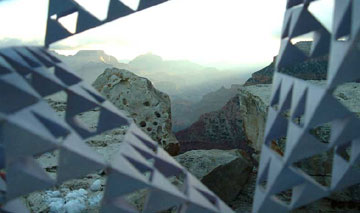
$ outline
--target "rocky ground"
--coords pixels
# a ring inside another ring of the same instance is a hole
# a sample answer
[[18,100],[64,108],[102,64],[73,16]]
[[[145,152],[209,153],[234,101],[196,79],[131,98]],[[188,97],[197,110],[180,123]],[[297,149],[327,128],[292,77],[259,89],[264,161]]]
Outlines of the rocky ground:
[[[229,203],[233,201],[247,182],[250,174],[253,170],[253,164],[244,153],[238,150],[212,150],[208,151],[200,150],[195,150],[176,156],[176,159],[193,173],[206,184],[209,188],[218,193],[220,197]],[[32,212],[44,212],[63,213],[98,212],[106,183],[106,173],[103,171],[98,171],[83,178],[69,181],[61,185],[45,191],[35,192],[23,197],[26,204]],[[108,161],[110,161],[120,147],[127,129],[126,127],[120,127],[89,139],[85,142]],[[130,99],[129,105],[134,106],[144,106],[149,108],[146,110],[137,109],[139,114],[135,118],[142,118],[146,117],[148,112],[153,113],[158,110],[162,113],[167,112],[165,107],[159,109],[162,103],[153,104],[154,98],[149,91],[142,91],[142,93],[151,94],[146,98],[136,98],[129,96],[122,96]],[[56,177],[58,152],[51,153],[46,153],[36,158],[37,161],[50,177]],[[60,117],[64,117],[66,106],[65,100],[66,98],[66,93],[60,93],[46,98],[48,102]],[[78,118],[86,124],[90,129],[97,127],[98,112],[96,108],[87,112],[80,114]],[[141,210],[147,194],[147,190],[141,190],[127,196],[126,199],[140,210]],[[114,78],[111,73],[109,79],[112,83],[106,84],[110,94],[114,85],[122,79],[127,77]],[[161,113],[159,117],[165,120],[156,120],[165,124],[168,118]],[[181,178],[172,180],[173,184],[180,184],[183,180]],[[145,90],[153,90],[144,79],[143,81],[147,86],[142,88]],[[143,105],[150,99],[150,106]],[[124,110],[131,106],[120,106]],[[130,116],[135,111],[131,111],[127,113]],[[132,85],[139,86],[130,82],[127,86]],[[161,97],[165,97],[164,93],[159,93]],[[128,91],[133,92],[129,87]],[[156,115],[154,119],[159,119]],[[118,74],[117,69],[114,73]]]
[[[174,158],[204,183],[237,212],[251,212],[252,201],[255,185],[259,155],[262,143],[271,90],[271,85],[267,84],[263,85],[257,85],[241,87],[233,98],[229,100],[223,108],[203,115],[199,121],[201,125],[194,124],[181,135],[181,145],[191,143],[184,152]],[[99,90],[122,110],[128,111],[128,115],[133,117],[137,124],[152,137],[157,139],[164,147],[172,141],[170,104],[169,99],[165,94],[155,90],[146,79],[136,79],[132,74],[125,71],[114,69],[108,69],[95,83],[95,87]],[[76,213],[85,212],[98,212],[106,181],[106,175],[103,170],[80,179],[69,181],[55,188],[40,192],[36,192],[24,197],[25,202],[32,212]],[[360,186],[354,186],[348,189],[334,194],[310,205],[299,209],[293,212],[360,212]],[[126,127],[121,127],[89,139],[86,143],[106,159],[110,161],[119,148],[126,132]],[[334,94],[337,99],[352,111],[360,115],[360,83],[347,83],[335,90]],[[328,181],[331,161],[328,154],[324,154],[299,165],[300,168],[308,172],[310,176],[318,181]],[[41,155],[36,159],[49,175],[55,177],[57,169],[57,152]],[[63,94],[59,94],[48,99],[49,103],[62,118],[66,107]],[[129,195],[125,198],[141,211],[147,192],[143,190]],[[93,110],[82,114],[78,117],[91,128],[96,128],[97,110]],[[314,133],[325,140],[329,133],[327,126]],[[174,184],[179,184],[183,181],[181,177],[172,180]],[[325,81],[311,81],[320,86],[325,86]],[[162,126],[161,131],[152,131],[157,126]],[[244,146],[236,146],[238,142],[243,142]],[[290,195],[284,194],[283,198],[288,199]],[[205,147],[212,150],[205,150],[197,149]],[[163,143],[162,138],[168,140]],[[141,89],[130,87],[135,86]],[[228,149],[222,150],[213,148]],[[313,168],[322,168],[317,170]]]
[[[258,154],[261,148],[267,113],[271,92],[272,84],[257,84],[259,85],[245,86],[241,88],[236,96],[232,99],[220,110],[205,114],[193,125],[184,131],[180,131],[177,135],[181,145],[186,144],[192,141],[200,141],[217,144],[220,142],[232,144],[237,141],[244,141],[244,137],[247,138],[247,145],[256,150],[250,157],[250,161],[253,161],[253,170],[249,176],[248,183],[244,185],[237,198],[232,201],[230,205],[239,212],[251,212],[251,206],[256,178]],[[293,212],[356,212],[360,211],[360,186],[354,186],[340,192],[335,193],[328,198],[325,198],[307,206],[299,209]],[[313,157],[299,163],[298,167],[304,171],[321,184],[328,185],[331,175],[332,153],[328,152]],[[353,82],[344,84],[338,87],[334,92],[334,96],[351,111],[360,115],[360,83]],[[311,133],[321,141],[327,142],[331,133],[330,127],[325,124],[314,129],[315,130]],[[309,81],[318,86],[322,87],[326,85],[326,81]],[[274,148],[281,152],[283,149],[280,144],[274,144]],[[234,129],[241,130],[239,135],[233,134]],[[289,199],[290,194],[284,194],[282,199]],[[242,122],[233,122],[234,119],[238,119]],[[227,139],[234,135],[238,138]],[[217,132],[222,133],[217,135],[212,132]],[[247,151],[243,156],[249,156]],[[189,145],[188,149],[194,148]],[[244,147],[240,150],[244,151]]]
[[[246,185],[253,174],[254,166],[252,162],[239,150],[193,150],[177,156],[174,158],[198,178],[221,198],[229,204],[235,202],[239,194]],[[102,170],[96,173],[90,174],[83,178],[69,181],[57,187],[45,191],[32,193],[24,197],[25,202],[31,211],[42,213],[48,212],[57,213],[78,213],[85,212],[94,213],[99,212],[99,208],[106,183],[106,175]],[[103,156],[106,160],[110,161],[121,145],[122,140],[127,128],[119,128],[87,140],[87,144]],[[36,159],[50,176],[55,177],[57,169],[57,153],[47,153]],[[147,193],[146,189],[129,195],[125,198],[140,210],[142,209]],[[90,112],[81,116],[81,120],[91,122],[94,113]],[[181,178],[172,180],[173,184],[180,184],[184,181]],[[247,203],[249,209],[251,204]]]

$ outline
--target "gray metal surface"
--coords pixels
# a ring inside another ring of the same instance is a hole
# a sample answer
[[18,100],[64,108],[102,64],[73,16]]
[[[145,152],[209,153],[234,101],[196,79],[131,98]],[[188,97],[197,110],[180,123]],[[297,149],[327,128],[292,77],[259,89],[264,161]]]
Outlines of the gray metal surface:
[[[360,31],[360,0],[336,0],[333,20],[332,35],[322,25],[308,10],[309,5],[313,1],[288,0],[287,8],[284,20],[280,52],[276,62],[276,71],[274,75],[272,96],[267,119],[266,128],[260,161],[253,207],[253,212],[287,212],[327,196],[336,190],[360,183],[360,171],[357,167],[360,154],[360,119],[340,103],[333,95],[334,89],[341,84],[350,81],[354,81],[360,78],[360,73],[358,69],[360,65],[359,37]],[[285,74],[281,73],[281,69],[296,63],[329,54],[329,60],[327,82],[327,86],[323,88]],[[313,156],[323,153],[332,150],[334,154],[332,165],[331,184],[327,186],[321,184],[297,167],[296,163]],[[309,57],[291,43],[291,39],[314,31],[314,39]],[[331,134],[329,142],[325,143],[310,134],[310,130],[322,124],[331,124]],[[286,136],[285,149],[283,155],[272,149],[273,142]],[[291,200],[287,202],[280,199],[275,195],[291,190]],[[343,152],[350,154],[349,158],[344,157]]]
[[[106,171],[107,175],[106,187],[101,204],[101,212],[138,212],[138,210],[124,199],[124,196],[141,189],[149,189],[143,212],[157,212],[167,210],[173,207],[177,207],[177,212],[233,212],[228,206],[163,150],[160,146],[137,127],[134,122],[101,96],[98,92],[76,75],[63,63],[44,47],[25,47],[0,48],[0,169],[6,170],[6,180],[0,177],[0,197],[1,211],[15,213],[28,212],[19,197],[35,191],[44,190],[61,184],[71,179],[83,177],[88,174],[102,170]],[[111,0],[109,7],[107,18],[101,22],[73,0],[50,0],[45,46],[73,35],[58,23],[58,19],[74,12],[80,13],[77,20],[76,34],[113,20],[164,2],[166,0],[141,0],[137,10],[132,10],[117,0]],[[88,138],[124,125],[129,127],[118,153],[111,163],[107,162],[84,142]],[[42,153],[59,151],[58,166],[56,178],[51,178],[35,159]],[[60,118],[44,98],[62,91],[66,93],[67,97],[66,101],[65,118]],[[76,116],[91,109],[97,109],[100,113],[96,129],[89,129]],[[168,179],[179,175],[184,178],[183,187],[179,188]]]

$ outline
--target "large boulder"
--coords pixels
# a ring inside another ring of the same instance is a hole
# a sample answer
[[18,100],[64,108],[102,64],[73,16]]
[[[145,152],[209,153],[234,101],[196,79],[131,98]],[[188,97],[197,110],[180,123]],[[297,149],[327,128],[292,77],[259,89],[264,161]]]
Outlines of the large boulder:
[[243,157],[241,153],[237,150],[193,150],[179,155],[174,158],[185,167],[195,176],[199,179],[211,190],[227,203],[231,203],[246,184],[253,169],[253,165],[250,161]]
[[93,85],[100,93],[121,110],[128,112],[128,115],[133,118],[137,125],[154,140],[158,142],[163,147],[172,155],[176,155],[179,151],[179,147],[178,142],[171,131],[172,127],[171,120],[171,111],[170,100],[168,95],[154,88],[152,84],[148,79],[140,77],[126,70],[121,70],[114,68],[110,69],[106,69],[96,80]]
[[256,150],[260,150],[262,143],[263,134],[265,129],[265,123],[269,99],[270,97],[271,85],[254,85],[256,86],[244,87],[239,87],[237,93],[219,110],[203,114],[199,119],[199,120],[189,127],[176,133],[177,138],[181,144],[181,152],[193,149],[216,148],[239,148],[248,150],[248,146]]

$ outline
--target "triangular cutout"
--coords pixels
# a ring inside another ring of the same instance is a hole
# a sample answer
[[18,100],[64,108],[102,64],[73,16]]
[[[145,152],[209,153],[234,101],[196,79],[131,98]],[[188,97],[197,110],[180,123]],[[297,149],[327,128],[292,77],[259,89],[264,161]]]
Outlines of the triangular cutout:
[[164,192],[177,197],[180,199],[183,199],[184,202],[186,199],[183,193],[182,193],[164,176],[159,172],[155,170],[154,170],[151,177],[151,181],[152,187],[154,187],[156,189]]
[[73,34],[76,32],[76,27],[78,16],[78,12],[74,12],[74,13],[59,18],[58,21],[67,31]]
[[91,87],[83,86],[81,87],[90,95],[99,102],[102,103],[105,101],[107,100],[104,98],[99,94],[98,93],[98,92]]
[[286,8],[288,9],[295,6],[299,5],[303,3],[303,0],[287,0],[287,4]]
[[349,169],[341,168],[344,172],[344,170],[347,171],[343,174],[332,174],[334,175],[341,176],[337,178],[337,182],[331,187],[335,190],[338,190],[343,189],[350,186],[360,183],[360,173],[359,169],[358,169],[351,167]]
[[90,13],[98,19],[102,21],[106,19],[108,11],[110,0],[99,0],[95,1],[83,0],[73,0],[79,4]]
[[[326,151],[328,147],[327,144],[322,143],[318,141],[313,136],[309,134],[300,127],[295,124],[291,122],[292,123],[289,123],[288,135],[286,145],[285,158],[288,163],[290,163],[298,161],[306,158]],[[308,150],[305,153],[304,150]]]
[[[53,67],[54,62],[46,55],[41,52],[43,51],[38,51],[40,50],[36,48],[36,47],[26,47],[29,52],[40,61],[47,67]],[[1,60],[1,57],[0,59]],[[1,65],[1,62],[0,63]]]
[[290,37],[292,38],[306,34],[310,32],[315,31],[322,28],[322,26],[311,13],[310,14],[306,7],[299,7],[293,10],[290,31]]
[[287,167],[286,167],[281,170],[281,171],[276,177],[275,181],[269,184],[271,184],[271,189],[268,190],[270,194],[277,194],[290,189],[292,187],[296,185],[302,184],[305,181],[301,173],[300,175],[295,169]]
[[[302,91],[300,90],[295,90],[295,92],[296,96],[294,96],[294,100],[296,98],[292,104],[291,120],[296,124],[302,127],[303,127],[304,123],[304,115],[307,97],[307,87],[306,89]],[[300,94],[298,93],[301,92]]]
[[40,114],[36,112],[33,112],[34,116],[50,131],[55,138],[59,138],[60,137],[64,138],[71,133],[71,131],[59,123],[58,123],[51,119],[47,118],[43,115]]
[[[313,94],[314,90],[309,90],[308,100],[306,102],[305,122],[307,126],[311,127],[316,126],[320,124],[325,123],[352,115],[352,113],[343,105],[338,101],[330,94],[322,94],[324,95],[314,93]],[[315,99],[311,97],[318,97]]]
[[24,60],[24,58],[20,56],[16,50],[18,48],[6,48],[2,50],[0,50],[0,57],[1,55],[12,68],[15,68],[11,70],[14,71],[23,76],[33,72],[33,67],[30,66],[28,62]]
[[71,36],[71,33],[61,26],[61,24],[56,21],[49,18],[47,23],[47,27],[45,39],[45,46],[49,46],[49,44],[68,37]]
[[138,10],[139,4],[140,4],[140,0],[121,0],[121,2],[129,8],[135,11]]
[[283,27],[284,26],[286,27],[283,30],[281,38],[283,39],[284,38],[289,37],[290,33],[290,32],[291,16],[292,18],[291,14],[287,13],[285,15]]
[[175,196],[174,194],[170,194],[156,189],[151,189],[147,198],[143,212],[145,213],[149,213],[158,212],[164,211],[180,205],[186,202],[186,201],[187,200],[182,197]]
[[289,82],[284,82],[281,88],[282,88],[281,95],[281,101],[280,112],[285,118],[289,118],[290,116],[290,110],[292,101],[293,91],[293,85],[292,83],[288,81]]
[[99,106],[96,102],[91,96],[86,93],[85,93],[78,89],[73,88],[70,90],[66,90],[68,96],[67,103],[66,113],[66,117],[72,117],[80,113],[88,111],[94,108]]
[[329,194],[327,190],[319,185],[318,185],[308,182],[305,183],[294,187],[292,193],[291,208],[294,209],[302,206],[312,202],[319,199],[320,198],[325,197]]
[[261,173],[258,174],[257,183],[258,186],[262,188],[261,189],[265,191],[266,189],[267,191],[267,186],[269,174],[269,170],[271,161],[270,159],[266,164],[264,169],[263,169]]
[[350,36],[351,32],[351,28],[352,10],[352,1],[335,1],[335,5],[336,11],[335,9],[333,28],[334,32],[333,33],[336,39],[340,41],[343,40],[340,38],[346,38],[346,40],[348,40]]
[[[79,10],[77,24],[76,29],[76,33],[79,33],[84,31],[88,29],[96,27],[102,24],[99,20],[86,11],[84,10]],[[88,0],[87,2],[89,2]]]
[[108,15],[107,17],[107,21],[111,21],[117,19],[117,18],[125,16],[130,14],[134,12],[133,10],[132,10],[127,6],[120,1],[118,0],[111,0],[109,6]]
[[319,124],[313,127],[309,128],[309,134],[316,138],[319,142],[326,144],[329,144],[332,130],[332,122],[326,122],[328,123]]
[[62,82],[68,86],[71,86],[80,82],[82,79],[64,67],[63,65],[57,64],[55,67],[55,74]]
[[283,156],[284,150],[285,150],[285,146],[288,124],[289,123],[287,119],[280,113],[274,112],[271,107],[270,109],[269,107],[268,116],[268,124],[266,128],[264,140],[266,145],[281,156]]
[[8,74],[14,72],[16,71],[11,67],[11,66],[4,58],[0,56],[0,75]]
[[330,58],[329,65],[328,77],[329,83],[328,82],[329,87],[334,88],[339,85],[343,83],[354,81],[360,79],[360,73],[356,71],[356,67],[360,67],[360,62],[359,60],[360,56],[360,52],[358,48],[354,48],[354,43],[350,42],[332,42],[332,49],[334,49],[337,51],[332,51],[332,54]]
[[35,71],[32,75],[31,82],[31,84],[36,91],[42,96],[47,96],[55,93],[60,91],[64,89],[66,87],[54,76],[52,76],[48,74],[47,75],[45,74],[43,75],[39,73],[35,73]]
[[172,176],[176,176],[182,173],[184,169],[182,167],[179,163],[170,156],[167,153],[167,152],[160,148],[159,147],[157,155],[155,156],[155,160],[154,165],[163,175],[167,177]]
[[274,108],[276,110],[278,110],[279,102],[280,98],[281,84],[281,80],[278,84],[274,84],[274,86],[276,86],[275,92],[273,94],[271,100],[270,106]]
[[34,56],[24,48],[20,48],[16,49],[16,51],[20,57],[26,61],[28,65],[34,68],[37,68],[43,66],[43,65],[36,57],[32,57]]
[[[7,82],[2,79],[0,79],[0,91],[4,94],[8,94],[6,95],[1,95],[0,98],[0,103],[7,103],[5,104],[0,104],[0,112],[7,114],[9,113],[13,113],[21,109],[36,103],[39,99],[28,92],[32,92],[34,90],[26,91],[25,91],[18,87],[25,83],[26,82],[21,82],[23,81],[19,75],[17,82],[17,87],[15,84],[11,84]],[[16,79],[15,77],[14,80]]]
[[285,190],[278,193],[272,196],[274,198],[282,203],[283,203],[283,205],[289,206],[291,202],[292,192],[292,188]]
[[72,0],[51,0],[49,3],[49,10],[48,14],[50,17],[54,15],[60,14],[59,16],[62,16],[60,15],[69,11],[74,11],[72,10],[76,9],[76,5],[74,4]]
[[125,125],[129,125],[130,122],[129,121],[127,117],[119,115],[119,114],[109,110],[106,108],[101,107],[100,110],[100,115],[98,123],[98,133],[101,133],[108,130],[120,127]]
[[76,138],[68,138],[61,147],[59,157],[59,167],[57,175],[57,180],[59,184],[69,179],[78,178],[83,176],[94,172],[104,168],[106,165],[106,163],[102,157],[95,152],[83,142]]
[[33,156],[56,149],[58,144],[43,136],[44,135],[39,135],[29,130],[23,128],[17,125],[10,122],[6,122],[2,127],[3,132],[2,135],[2,139],[5,141],[4,144],[6,151],[5,156],[8,162],[19,157],[29,156]]
[[189,186],[187,193],[189,200],[190,203],[189,204],[186,212],[194,212],[192,213],[199,212],[217,212],[218,210],[215,205],[214,205],[196,189],[192,186]]
[[335,5],[335,0],[325,0],[321,1],[312,1],[309,5],[307,9],[324,27],[327,31],[331,32],[332,26],[332,21],[333,13]]
[[327,30],[323,29],[319,30],[314,33],[312,45],[310,52],[310,57],[315,58],[315,57],[319,57],[329,53],[331,40],[331,35]]
[[330,187],[331,185],[331,177],[333,164],[334,152],[332,149],[315,155],[297,162],[293,164],[293,166],[299,169],[310,178],[325,187]]
[[28,158],[23,158],[16,161],[9,165],[7,169],[7,192],[6,197],[8,201],[16,197],[27,194],[34,191],[46,189],[51,187],[55,185],[55,180],[51,179],[45,172],[31,157],[26,157]]
[[111,167],[108,172],[109,174],[107,180],[107,186],[105,191],[105,195],[106,199],[112,199],[116,197],[123,196],[132,192],[149,187],[148,180],[128,161],[124,157],[118,156],[113,162]]
[[291,65],[307,60],[307,58],[305,54],[303,52],[293,45],[291,43],[289,39],[283,39],[281,46],[280,53],[278,57],[277,64],[276,66],[279,68],[285,68]]

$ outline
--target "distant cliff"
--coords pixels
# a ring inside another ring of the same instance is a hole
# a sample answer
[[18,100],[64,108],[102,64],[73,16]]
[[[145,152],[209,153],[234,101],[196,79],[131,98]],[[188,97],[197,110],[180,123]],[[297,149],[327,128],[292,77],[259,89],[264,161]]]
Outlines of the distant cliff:
[[195,103],[179,98],[175,98],[171,100],[172,110],[173,114],[173,131],[178,131],[190,126],[193,123],[203,114],[221,109],[227,102],[231,98],[235,96],[240,85],[233,84],[230,88],[221,87],[221,88],[213,92],[208,93],[202,97],[202,98],[199,102]]
[[114,68],[119,68],[128,69],[128,64],[119,63],[116,58],[112,56],[107,54],[102,50],[79,50],[75,55],[71,55],[67,56],[61,55],[54,52],[57,56],[59,58],[63,61],[88,83],[93,83],[98,76],[106,69],[116,67]]
[[[306,61],[285,69],[282,69],[281,72],[285,73],[298,78],[306,80],[326,80],[327,71],[328,57],[324,56]],[[249,86],[247,85],[266,84],[271,84],[274,71],[275,60],[276,58],[275,56],[272,63],[266,67],[258,71],[253,73],[251,78],[248,79],[244,85]],[[309,54],[311,47],[311,41],[303,41],[295,44],[295,45],[306,54]]]

